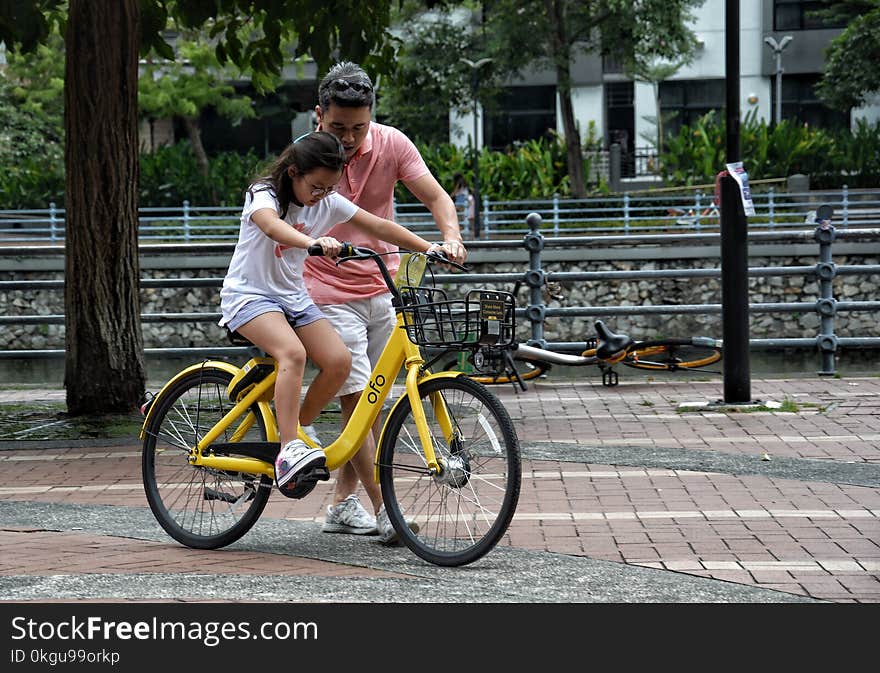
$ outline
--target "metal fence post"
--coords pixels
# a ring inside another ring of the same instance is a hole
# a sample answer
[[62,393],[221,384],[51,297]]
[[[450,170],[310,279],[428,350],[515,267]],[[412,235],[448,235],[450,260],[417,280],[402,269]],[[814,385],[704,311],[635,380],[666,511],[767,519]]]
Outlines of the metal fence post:
[[701,215],[702,211],[701,202],[701,193],[698,189],[694,195],[694,212],[695,216],[694,218],[695,230],[698,231],[701,229]]
[[545,275],[541,267],[541,252],[544,247],[544,237],[539,231],[542,220],[540,214],[532,212],[527,216],[526,221],[530,231],[523,239],[523,245],[529,253],[529,269],[525,274],[525,280],[530,289],[530,302],[526,310],[526,316],[531,322],[531,331],[532,337],[527,343],[528,345],[545,348],[547,343],[543,336],[543,324],[546,312],[543,302],[541,289],[544,285]]
[[186,242],[190,242],[190,214],[189,207],[190,205],[188,200],[183,200],[183,211],[182,218],[184,233],[184,239]]
[[559,232],[559,228],[560,224],[559,217],[559,194],[554,192],[553,199],[553,226],[554,236],[558,238]]
[[55,202],[50,202],[49,207],[50,240],[53,242],[57,242],[57,235],[56,231],[57,223],[57,210]]
[[768,214],[769,226],[771,230],[774,228],[775,220],[775,194],[774,189],[771,185],[768,190]]
[[826,204],[817,208],[815,221],[817,225],[813,238],[819,243],[819,262],[816,266],[816,273],[820,287],[820,297],[816,303],[816,310],[820,317],[820,332],[817,336],[817,345],[821,353],[822,369],[816,373],[821,376],[830,376],[836,374],[835,357],[838,343],[838,339],[834,333],[834,318],[837,303],[833,296],[832,282],[836,274],[836,267],[832,260],[831,246],[835,236],[835,230],[831,223],[833,209]]
[[843,224],[844,228],[848,228],[848,218],[849,214],[848,201],[848,186],[843,184],[842,189],[842,194],[841,198],[842,202]]
[[488,197],[484,196],[483,199],[483,236],[486,240],[490,239],[491,220],[490,201]]
[[623,194],[623,210],[624,232],[625,236],[629,234],[630,219],[629,204],[629,196],[628,192]]

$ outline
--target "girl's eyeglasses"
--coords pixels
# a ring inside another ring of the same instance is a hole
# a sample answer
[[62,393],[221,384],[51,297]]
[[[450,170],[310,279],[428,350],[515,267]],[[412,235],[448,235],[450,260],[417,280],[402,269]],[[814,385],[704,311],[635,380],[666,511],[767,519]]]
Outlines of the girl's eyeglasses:
[[325,188],[320,188],[310,184],[311,183],[306,182],[306,185],[311,188],[310,191],[310,195],[314,197],[322,197],[334,193],[337,189],[337,185]]

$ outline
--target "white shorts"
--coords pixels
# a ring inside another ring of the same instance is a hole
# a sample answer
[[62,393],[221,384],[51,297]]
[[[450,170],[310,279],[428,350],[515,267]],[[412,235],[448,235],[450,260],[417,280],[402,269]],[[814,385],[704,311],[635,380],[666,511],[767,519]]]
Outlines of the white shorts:
[[352,365],[350,376],[337,394],[341,396],[362,391],[368,384],[373,368],[377,362],[395,326],[395,314],[391,301],[390,292],[364,299],[355,300],[344,304],[320,304],[319,308],[336,330],[351,353]]

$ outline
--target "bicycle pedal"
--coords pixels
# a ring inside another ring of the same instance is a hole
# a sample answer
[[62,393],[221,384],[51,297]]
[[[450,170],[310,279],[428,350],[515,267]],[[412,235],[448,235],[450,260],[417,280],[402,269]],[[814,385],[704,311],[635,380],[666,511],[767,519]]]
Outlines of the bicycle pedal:
[[619,381],[619,377],[616,371],[612,369],[607,369],[602,371],[602,380],[603,386],[612,387],[618,385]]
[[283,486],[278,489],[281,493],[287,497],[295,499],[301,499],[310,493],[315,487],[318,481],[328,481],[330,476],[329,469],[325,466],[318,466],[310,469],[296,476]]

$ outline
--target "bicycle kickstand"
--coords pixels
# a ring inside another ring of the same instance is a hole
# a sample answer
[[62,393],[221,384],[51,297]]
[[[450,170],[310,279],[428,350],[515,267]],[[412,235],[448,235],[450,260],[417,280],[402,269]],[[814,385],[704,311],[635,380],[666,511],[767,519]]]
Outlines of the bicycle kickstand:
[[507,370],[515,391],[518,385],[521,391],[526,391],[527,387],[525,383],[521,378],[515,366],[515,363],[511,355],[509,350],[505,350],[504,353],[505,363],[505,367]]

